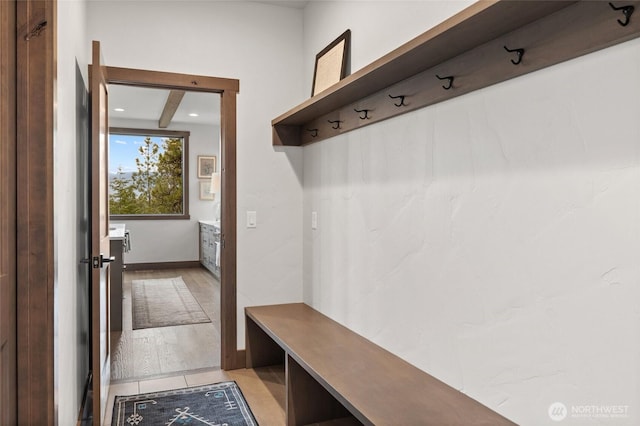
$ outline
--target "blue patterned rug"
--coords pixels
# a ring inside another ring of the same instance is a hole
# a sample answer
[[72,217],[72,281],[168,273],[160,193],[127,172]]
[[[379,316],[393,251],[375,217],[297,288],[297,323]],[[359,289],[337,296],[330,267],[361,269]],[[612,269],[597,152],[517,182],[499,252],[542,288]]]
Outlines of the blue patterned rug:
[[235,426],[252,426],[258,425],[236,382],[231,381],[210,385],[128,396],[116,396],[114,405],[112,421],[112,426],[161,425],[175,426],[182,425],[188,425],[192,426],[201,425],[218,426],[222,425]]

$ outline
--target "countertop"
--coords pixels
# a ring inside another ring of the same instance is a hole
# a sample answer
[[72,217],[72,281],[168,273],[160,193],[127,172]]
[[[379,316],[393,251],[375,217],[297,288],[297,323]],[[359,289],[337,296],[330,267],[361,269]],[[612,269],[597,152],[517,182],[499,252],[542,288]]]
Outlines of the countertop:
[[109,226],[109,236],[111,240],[120,239],[124,240],[125,236],[125,224],[123,223],[110,223]]
[[199,223],[216,227],[216,228],[220,228],[220,223],[219,221],[209,220],[199,220]]

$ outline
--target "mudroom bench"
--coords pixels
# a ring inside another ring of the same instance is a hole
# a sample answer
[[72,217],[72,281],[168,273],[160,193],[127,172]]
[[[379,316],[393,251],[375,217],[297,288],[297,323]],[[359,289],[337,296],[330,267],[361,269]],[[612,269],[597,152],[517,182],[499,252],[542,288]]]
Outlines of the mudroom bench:
[[469,397],[410,364],[303,303],[250,307],[245,308],[246,322],[246,367],[253,368],[284,364],[287,425],[327,424],[332,425],[483,425],[489,426],[510,425],[514,423]]

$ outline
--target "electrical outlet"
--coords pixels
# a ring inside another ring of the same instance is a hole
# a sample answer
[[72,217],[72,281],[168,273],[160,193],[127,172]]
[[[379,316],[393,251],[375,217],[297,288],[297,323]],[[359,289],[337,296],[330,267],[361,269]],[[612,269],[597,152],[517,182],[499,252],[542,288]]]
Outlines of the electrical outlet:
[[316,211],[313,211],[311,214],[311,226],[312,230],[316,230],[318,225],[318,216]]

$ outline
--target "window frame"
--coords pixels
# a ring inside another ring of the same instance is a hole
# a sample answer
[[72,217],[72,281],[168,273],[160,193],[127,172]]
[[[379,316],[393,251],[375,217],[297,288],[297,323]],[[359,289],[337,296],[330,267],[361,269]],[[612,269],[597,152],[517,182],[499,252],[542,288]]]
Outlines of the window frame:
[[189,144],[190,131],[164,130],[139,129],[120,127],[109,127],[109,135],[114,134],[137,136],[177,137],[183,138],[183,171],[182,175],[183,185],[183,214],[112,214],[109,212],[109,220],[190,220],[189,207],[189,187],[190,183],[189,174],[189,152],[188,148]]

